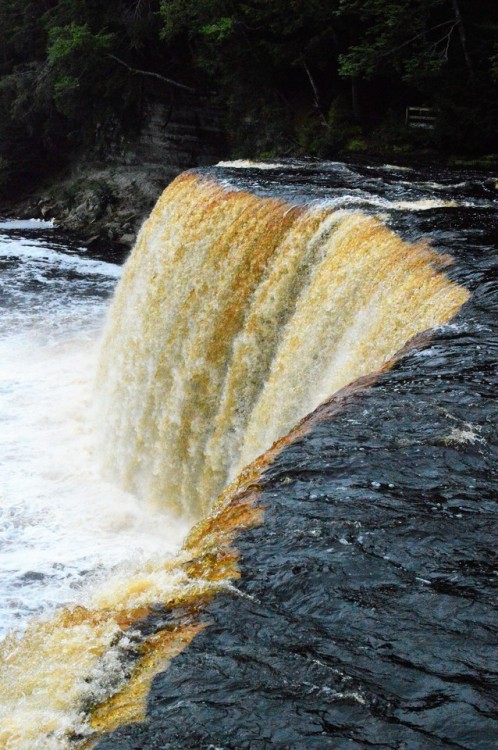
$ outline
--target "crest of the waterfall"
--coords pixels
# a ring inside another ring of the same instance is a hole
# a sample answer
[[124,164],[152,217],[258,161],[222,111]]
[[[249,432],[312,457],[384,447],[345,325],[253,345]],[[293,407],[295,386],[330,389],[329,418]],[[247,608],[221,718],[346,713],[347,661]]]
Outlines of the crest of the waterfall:
[[449,320],[469,295],[441,271],[445,259],[423,244],[408,244],[373,217],[324,205],[293,205],[277,198],[264,198],[189,172],[169,185],[143,228],[116,293],[104,337],[98,381],[98,406],[102,437],[102,453],[107,471],[124,487],[149,502],[194,518],[201,516],[229,480],[335,391],[361,376],[379,369],[416,334]]

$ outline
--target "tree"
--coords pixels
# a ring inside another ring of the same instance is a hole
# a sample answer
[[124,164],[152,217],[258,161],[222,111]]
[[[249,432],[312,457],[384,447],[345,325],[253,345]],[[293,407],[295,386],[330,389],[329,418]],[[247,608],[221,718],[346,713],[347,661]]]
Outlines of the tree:
[[[380,0],[340,0],[338,15],[344,22],[348,32],[347,49],[339,55],[340,74],[353,80],[363,79],[378,84],[387,80],[396,92],[405,89],[404,95],[430,103],[441,112],[442,139],[448,144],[463,149],[472,139],[470,121],[479,122],[479,138],[492,147],[496,116],[493,106],[493,76],[498,26],[498,7],[487,0]],[[465,138],[458,138],[458,123],[465,124]]]

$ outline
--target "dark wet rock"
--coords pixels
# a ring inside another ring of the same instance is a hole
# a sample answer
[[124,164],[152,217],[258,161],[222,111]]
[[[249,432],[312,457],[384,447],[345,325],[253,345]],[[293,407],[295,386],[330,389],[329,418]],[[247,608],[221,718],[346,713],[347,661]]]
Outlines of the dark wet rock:
[[42,581],[48,577],[47,574],[40,571],[28,571],[23,574],[20,578],[21,583],[29,583],[33,582]]

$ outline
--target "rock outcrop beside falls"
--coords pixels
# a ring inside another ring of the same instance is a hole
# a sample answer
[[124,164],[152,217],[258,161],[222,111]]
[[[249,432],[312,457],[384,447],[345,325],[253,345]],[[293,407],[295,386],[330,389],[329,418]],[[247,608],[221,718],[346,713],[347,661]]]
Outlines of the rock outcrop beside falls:
[[[496,358],[489,338],[493,319],[486,311],[490,285],[483,285],[450,328],[435,335],[428,351],[412,352],[374,384],[346,400],[340,412],[285,449],[266,472],[261,502],[265,508],[265,524],[239,537],[242,576],[236,593],[221,595],[210,604],[205,617],[211,625],[153,682],[146,723],[126,726],[100,741],[98,750],[178,750],[310,749],[357,750],[373,747],[395,750],[491,749],[496,747],[496,611],[493,606],[494,522],[497,510],[492,397],[496,387]],[[469,333],[478,318],[483,340]]]
[[53,220],[57,226],[66,231],[75,233],[84,238],[89,247],[100,243],[104,249],[115,243],[131,249],[142,223],[149,213],[166,185],[174,179],[182,170],[180,166],[156,164],[111,164],[91,163],[76,165],[74,173],[67,178],[16,205],[11,212],[15,216]]
[[181,100],[167,104],[162,101],[150,98],[145,102],[141,127],[136,136],[126,138],[120,133],[102,133],[100,137],[103,144],[95,153],[84,154],[74,161],[68,173],[55,175],[34,193],[1,208],[0,212],[23,218],[53,219],[62,229],[77,233],[86,239],[88,245],[101,244],[106,249],[111,241],[131,249],[141,225],[165,187],[181,172],[191,167],[213,164],[227,155],[221,109],[204,98],[183,93]]

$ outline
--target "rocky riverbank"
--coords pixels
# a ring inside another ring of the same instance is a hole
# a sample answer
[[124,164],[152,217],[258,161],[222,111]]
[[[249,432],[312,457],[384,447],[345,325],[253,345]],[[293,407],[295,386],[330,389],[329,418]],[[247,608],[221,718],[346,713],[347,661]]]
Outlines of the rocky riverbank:
[[122,139],[115,133],[108,136],[103,151],[79,155],[62,174],[52,174],[29,193],[2,200],[0,207],[0,215],[18,218],[33,218],[50,219],[63,230],[77,233],[89,245],[115,243],[124,247],[132,246],[141,225],[165,187],[181,172],[192,167],[212,164],[227,156],[223,124],[223,112],[206,100],[185,96],[172,107],[157,99],[148,99],[144,107],[142,126],[134,138]]
[[23,218],[36,218],[51,220],[63,230],[77,233],[90,245],[112,242],[125,246],[132,246],[142,223],[167,184],[182,170],[178,168],[147,164],[143,166],[117,165],[102,165],[97,163],[79,167],[77,172],[56,183],[49,184],[37,192],[3,207],[1,213],[10,217]]

